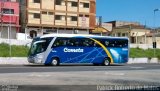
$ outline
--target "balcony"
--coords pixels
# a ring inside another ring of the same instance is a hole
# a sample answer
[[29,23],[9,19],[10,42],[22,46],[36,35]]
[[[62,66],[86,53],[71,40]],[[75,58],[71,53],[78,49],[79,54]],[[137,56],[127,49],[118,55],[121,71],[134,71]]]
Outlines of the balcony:
[[40,3],[33,3],[29,2],[28,4],[28,8],[33,8],[40,9]]
[[4,15],[2,19],[3,21],[3,23],[7,23],[18,24],[19,20],[19,17],[17,16],[5,15]]
[[42,18],[41,23],[44,24],[53,25],[54,23],[54,15],[41,15]]

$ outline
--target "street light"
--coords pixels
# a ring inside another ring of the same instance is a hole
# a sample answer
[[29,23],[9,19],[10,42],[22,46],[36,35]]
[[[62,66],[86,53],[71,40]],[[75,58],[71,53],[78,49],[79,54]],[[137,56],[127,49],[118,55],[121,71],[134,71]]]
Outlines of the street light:
[[[97,29],[98,31],[101,26],[102,28],[102,16],[96,16],[96,27],[99,29]],[[101,32],[101,37],[102,35],[102,30]]]
[[154,58],[156,53],[156,52],[155,48],[156,50],[156,40],[155,36],[156,30],[156,23],[155,25],[156,22],[155,17],[156,11],[160,11],[160,9],[154,9],[154,27],[153,38],[153,42],[154,54]]

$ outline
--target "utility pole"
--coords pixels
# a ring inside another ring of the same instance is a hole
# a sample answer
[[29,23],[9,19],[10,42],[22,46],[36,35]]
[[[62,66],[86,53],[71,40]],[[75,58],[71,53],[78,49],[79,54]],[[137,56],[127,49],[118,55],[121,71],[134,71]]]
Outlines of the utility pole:
[[154,9],[154,26],[153,39],[153,43],[154,53],[154,57],[156,57],[156,35],[155,37],[156,31],[156,15],[155,17],[156,11],[160,11],[160,9]]
[[2,38],[3,25],[3,12],[4,2],[5,1],[1,0],[1,25],[0,34],[0,38]]
[[11,10],[12,6],[11,8],[12,5],[10,0],[10,8],[11,6],[10,11],[10,17],[9,30],[9,40],[10,44],[9,42],[10,46],[9,50],[10,49],[9,55],[10,53],[10,58],[12,54],[11,51],[12,51],[11,48],[11,22],[12,18],[11,20],[12,16],[11,18],[12,13]]

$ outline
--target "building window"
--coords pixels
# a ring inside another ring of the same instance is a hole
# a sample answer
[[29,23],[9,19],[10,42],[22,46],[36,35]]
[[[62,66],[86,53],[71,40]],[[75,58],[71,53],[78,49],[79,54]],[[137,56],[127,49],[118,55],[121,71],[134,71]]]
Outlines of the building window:
[[34,3],[40,3],[40,0],[34,0]]
[[79,17],[83,17],[83,14],[79,14]]
[[85,15],[85,17],[89,17],[89,15]]
[[77,21],[77,16],[71,16],[71,21]]
[[121,37],[121,33],[117,33],[118,37]]
[[4,14],[14,14],[14,9],[9,9],[3,8],[2,10]]
[[55,15],[55,20],[61,20],[61,15]]
[[71,6],[73,7],[77,7],[78,5],[78,3],[76,2],[71,2]]
[[53,15],[53,12],[48,12],[48,15]]
[[42,11],[42,14],[47,14],[47,12],[46,11]]
[[55,4],[57,5],[61,5],[62,0],[55,0]]
[[30,33],[30,37],[33,38],[37,37],[37,32],[35,30],[31,30]]
[[40,14],[38,13],[34,13],[34,18],[40,18]]
[[125,33],[122,33],[122,36],[125,37],[126,36]]
[[89,3],[84,3],[83,6],[85,8],[89,8]]

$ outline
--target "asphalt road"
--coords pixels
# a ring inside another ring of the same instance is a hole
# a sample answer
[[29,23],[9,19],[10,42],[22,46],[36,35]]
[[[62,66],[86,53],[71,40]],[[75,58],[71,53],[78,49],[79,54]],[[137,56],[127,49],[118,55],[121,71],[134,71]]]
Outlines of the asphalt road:
[[[117,89],[124,90],[124,89],[134,91],[136,87],[139,91],[149,90],[148,91],[152,90],[160,91],[160,64],[122,64],[120,65],[103,66],[83,65],[72,65],[54,66],[32,65],[0,65],[0,91],[10,91],[14,90],[15,91],[64,91],[102,91],[113,90]],[[9,89],[11,88],[12,90],[5,90],[5,89]]]
[[68,65],[56,66],[52,66],[36,65],[0,65],[0,73],[19,73],[34,72],[70,72],[85,71],[116,71],[131,70],[146,70],[159,69],[160,71],[160,64],[123,64],[117,65],[119,64],[115,65],[117,64],[109,66],[101,66],[85,65]]

